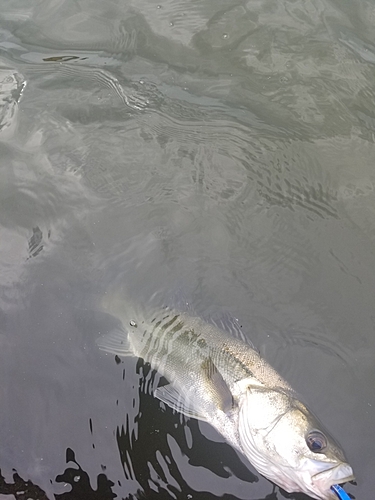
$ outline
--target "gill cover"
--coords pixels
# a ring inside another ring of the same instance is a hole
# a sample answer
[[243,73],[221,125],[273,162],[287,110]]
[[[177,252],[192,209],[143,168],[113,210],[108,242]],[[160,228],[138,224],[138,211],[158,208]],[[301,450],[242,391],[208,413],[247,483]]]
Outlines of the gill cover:
[[281,389],[269,389],[265,387],[248,386],[240,402],[239,425],[239,436],[244,453],[260,473],[289,492],[301,491],[317,499],[330,499],[332,495],[331,485],[353,479],[352,468],[347,463],[345,457],[341,449],[326,432],[321,430],[321,424],[295,396],[294,392]]

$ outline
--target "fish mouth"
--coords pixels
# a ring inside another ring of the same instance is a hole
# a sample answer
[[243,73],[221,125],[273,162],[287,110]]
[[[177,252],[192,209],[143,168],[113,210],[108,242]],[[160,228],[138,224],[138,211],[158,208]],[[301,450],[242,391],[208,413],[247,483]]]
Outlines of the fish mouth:
[[342,464],[332,467],[316,474],[311,478],[314,484],[320,483],[324,483],[324,486],[328,488],[335,484],[342,484],[355,479],[352,469],[350,465],[346,463],[342,463]]

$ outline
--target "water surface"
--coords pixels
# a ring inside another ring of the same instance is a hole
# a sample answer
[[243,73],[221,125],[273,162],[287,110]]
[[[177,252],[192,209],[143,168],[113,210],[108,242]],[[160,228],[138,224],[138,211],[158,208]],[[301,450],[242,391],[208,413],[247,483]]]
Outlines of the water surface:
[[359,482],[346,488],[358,500],[370,499],[374,490],[375,348],[375,168],[375,6],[367,0],[266,0],[245,2],[224,0],[43,1],[3,0],[0,15],[0,444],[1,496],[6,500],[19,491],[27,491],[28,498],[89,499],[135,498],[279,500],[308,498],[284,493],[260,476],[207,425],[176,415],[151,396],[152,372],[135,359],[120,361],[97,350],[96,338],[118,326],[118,320],[103,313],[101,301],[114,284],[125,284],[135,301],[150,302],[155,293],[173,307],[188,302],[190,310],[211,321],[227,323],[228,318],[237,318],[244,332],[264,357],[296,388],[345,449]]

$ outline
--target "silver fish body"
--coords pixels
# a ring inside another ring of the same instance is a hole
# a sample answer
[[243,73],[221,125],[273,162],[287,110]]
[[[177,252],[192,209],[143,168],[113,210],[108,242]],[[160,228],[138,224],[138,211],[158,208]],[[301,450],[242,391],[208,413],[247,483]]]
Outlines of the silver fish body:
[[354,479],[353,472],[341,449],[323,428],[320,423],[297,397],[290,385],[248,344],[240,339],[230,337],[227,333],[197,317],[164,308],[155,314],[148,315],[143,311],[127,308],[123,301],[112,296],[112,300],[106,300],[106,310],[121,319],[124,330],[101,337],[98,342],[100,348],[120,356],[135,356],[143,359],[168,380],[169,384],[155,389],[154,395],[170,407],[188,416],[209,422],[235,448],[244,455],[260,473],[288,492],[303,492],[318,500],[332,500],[336,498],[330,489],[331,485]]

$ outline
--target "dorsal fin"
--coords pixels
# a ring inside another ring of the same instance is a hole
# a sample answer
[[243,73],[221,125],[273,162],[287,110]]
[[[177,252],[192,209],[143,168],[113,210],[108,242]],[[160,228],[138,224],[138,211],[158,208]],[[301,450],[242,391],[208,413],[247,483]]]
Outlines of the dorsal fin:
[[255,350],[254,346],[247,336],[245,334],[239,321],[235,318],[229,313],[221,313],[219,318],[210,318],[209,321],[220,329],[230,334],[231,337],[240,340],[248,345]]

